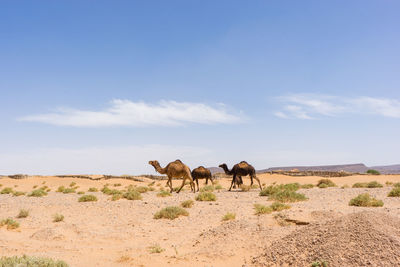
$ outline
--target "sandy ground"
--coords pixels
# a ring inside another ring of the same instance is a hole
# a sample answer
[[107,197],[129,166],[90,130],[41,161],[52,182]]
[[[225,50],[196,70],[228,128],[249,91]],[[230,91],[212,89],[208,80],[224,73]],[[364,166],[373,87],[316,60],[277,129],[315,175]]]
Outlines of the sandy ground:
[[[189,216],[171,220],[162,219],[158,220],[153,219],[153,214],[165,206],[178,205],[185,200],[194,199],[195,195],[188,188],[179,194],[174,193],[171,197],[161,198],[156,196],[160,183],[163,187],[167,181],[155,181],[155,191],[142,194],[143,200],[130,201],[125,199],[110,201],[111,197],[100,192],[90,193],[99,197],[97,202],[78,202],[79,194],[55,193],[56,189],[62,185],[67,186],[74,181],[79,187],[78,191],[87,191],[89,187],[101,188],[106,184],[110,184],[110,188],[114,188],[113,184],[122,184],[116,189],[122,189],[128,185],[148,185],[152,180],[146,178],[144,183],[118,179],[93,181],[85,179],[46,177],[33,177],[19,180],[0,177],[1,188],[11,187],[19,191],[31,192],[35,185],[41,186],[46,185],[52,190],[47,196],[38,198],[0,194],[0,220],[9,217],[15,218],[20,209],[29,209],[30,215],[26,218],[17,220],[20,224],[20,229],[8,230],[4,227],[0,228],[0,256],[26,255],[43,256],[64,260],[72,266],[250,266],[252,257],[258,255],[272,242],[285,236],[302,226],[296,225],[280,226],[274,218],[275,213],[260,216],[254,215],[253,204],[258,203],[267,205],[272,203],[266,197],[259,197],[259,189],[253,189],[248,192],[235,191],[227,192],[231,181],[225,178],[218,181],[225,188],[216,192],[217,202],[195,202],[194,206],[188,210]],[[339,188],[346,184],[350,186],[357,182],[366,182],[377,180],[383,184],[387,181],[400,183],[400,175],[363,176],[331,178],[340,187],[323,189],[316,188],[298,190],[307,196],[310,200],[291,204],[291,209],[280,212],[287,217],[307,222],[319,221],[365,210],[383,212],[400,218],[400,198],[388,198],[387,194],[391,189],[390,185],[373,189]],[[360,208],[348,206],[349,200],[362,192],[368,192],[373,196],[384,201],[384,207],[376,208]],[[274,182],[281,183],[299,182],[316,184],[321,177],[293,177],[263,174],[258,176],[262,182],[268,185]],[[234,221],[222,222],[221,218],[228,212],[237,213]],[[149,247],[156,244],[165,249],[163,253],[150,253]],[[65,218],[63,222],[54,223],[52,216],[56,213],[64,214]],[[182,181],[174,180],[173,187],[180,185]],[[249,184],[249,178],[244,178],[245,184]]]

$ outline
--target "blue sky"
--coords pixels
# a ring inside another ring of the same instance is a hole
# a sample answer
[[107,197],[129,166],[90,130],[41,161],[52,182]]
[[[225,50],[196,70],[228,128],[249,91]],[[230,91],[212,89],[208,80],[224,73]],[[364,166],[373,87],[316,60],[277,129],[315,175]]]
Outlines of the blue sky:
[[158,159],[162,165],[179,157],[193,168],[199,165],[216,166],[224,162],[230,165],[245,159],[259,169],[274,166],[354,163],[361,162],[371,165],[400,163],[399,151],[400,121],[400,33],[400,3],[396,1],[361,1],[94,1],[2,1],[0,11],[0,122],[2,126],[0,133],[0,174],[19,173],[53,174],[58,173],[100,173],[127,174],[154,173],[146,161]]

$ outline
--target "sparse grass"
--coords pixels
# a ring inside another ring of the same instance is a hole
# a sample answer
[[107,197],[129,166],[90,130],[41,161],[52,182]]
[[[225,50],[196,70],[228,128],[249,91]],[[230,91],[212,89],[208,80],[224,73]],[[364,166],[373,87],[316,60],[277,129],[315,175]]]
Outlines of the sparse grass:
[[13,191],[12,195],[13,193],[13,196],[21,196],[27,194],[25,192],[19,191]]
[[142,198],[141,194],[140,193],[140,192],[133,190],[129,190],[129,191],[124,193],[123,196],[125,199],[130,200],[141,200]]
[[49,258],[39,257],[34,257],[23,255],[25,256],[19,257],[15,256],[11,257],[6,257],[4,256],[0,258],[0,266],[5,267],[25,267],[29,266],[36,267],[68,267],[69,265],[63,261],[59,260],[54,260]]
[[400,183],[395,183],[394,182],[393,187],[400,187]]
[[78,202],[90,202],[97,201],[97,197],[93,195],[85,195],[81,196],[78,200]]
[[210,192],[200,192],[196,197],[195,199],[198,201],[216,201],[216,197],[214,193]]
[[214,190],[214,186],[212,185],[207,185],[203,187],[200,189],[200,192],[213,192]]
[[18,213],[17,218],[25,218],[29,216],[29,211],[25,209],[21,209],[19,212],[19,215]]
[[304,189],[310,189],[314,187],[314,185],[312,184],[305,184],[301,185],[301,188]]
[[240,188],[242,192],[246,192],[250,191],[251,187],[252,186],[242,184],[241,183]]
[[161,245],[155,244],[153,245],[148,247],[150,253],[161,253],[166,250],[164,249],[160,246]]
[[383,185],[376,181],[372,181],[368,183],[364,182],[366,183],[357,183],[353,184],[352,188],[379,188],[383,187]]
[[40,188],[41,189],[37,189],[31,192],[28,196],[29,197],[42,197],[47,195],[47,192]]
[[189,214],[186,210],[180,207],[174,206],[171,206],[164,208],[156,213],[155,212],[154,219],[159,219],[163,218],[172,220],[179,217],[180,216],[188,216]]
[[194,201],[192,200],[188,200],[181,202],[181,206],[185,208],[190,208],[194,205]]
[[11,218],[6,218],[8,219],[4,219],[0,221],[0,227],[4,226],[6,225],[8,230],[15,229],[19,227],[19,223]]
[[167,191],[163,190],[161,190],[158,194],[157,192],[157,197],[166,197],[171,196],[171,193]]
[[382,200],[378,200],[370,196],[368,193],[363,193],[365,194],[361,194],[354,198],[350,200],[349,204],[350,206],[369,207],[382,207],[384,204]]
[[254,204],[254,208],[255,212],[256,215],[269,214],[273,211],[272,208],[261,204]]
[[60,214],[54,214],[53,217],[53,222],[60,222],[64,220],[64,215]]
[[236,215],[235,213],[231,213],[229,212],[227,213],[223,216],[222,221],[224,221],[235,220],[236,216]]
[[325,261],[316,261],[312,263],[311,262],[311,267],[328,267],[328,263]]
[[286,209],[290,209],[290,206],[279,202],[273,202],[275,203],[271,204],[270,208],[274,211],[281,211]]
[[72,187],[74,187],[76,184],[76,182],[71,182],[69,186]]
[[336,187],[336,185],[332,180],[328,179],[322,179],[318,181],[317,186],[317,187],[322,188],[332,187]]
[[400,187],[395,187],[389,192],[388,197],[400,197]]
[[84,191],[80,191],[76,193],[79,194],[81,195],[86,193]]
[[393,182],[389,181],[386,181],[385,184],[386,186],[390,186],[393,185]]
[[122,186],[122,184],[120,183],[116,183],[112,186],[117,187]]
[[145,193],[150,190],[149,189],[149,188],[145,186],[139,186],[134,189],[140,193]]
[[294,191],[288,190],[283,190],[285,191],[280,191],[269,196],[269,200],[273,200],[283,202],[295,202],[307,200],[307,198],[304,194],[298,193]]
[[13,192],[13,189],[9,187],[7,187],[3,188],[0,192],[0,194],[9,194]]
[[98,189],[94,187],[92,187],[88,189],[88,192],[98,192]]

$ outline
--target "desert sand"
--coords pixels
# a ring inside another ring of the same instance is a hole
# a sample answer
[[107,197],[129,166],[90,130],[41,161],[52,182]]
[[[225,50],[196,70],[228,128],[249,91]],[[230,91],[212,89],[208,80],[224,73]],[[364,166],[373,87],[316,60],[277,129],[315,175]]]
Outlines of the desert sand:
[[[96,180],[36,176],[23,179],[0,178],[1,189],[9,187],[19,191],[30,192],[36,184],[39,187],[46,185],[51,189],[47,196],[41,197],[14,196],[10,194],[0,194],[0,220],[10,217],[20,222],[20,227],[11,231],[4,227],[0,227],[0,256],[28,255],[49,257],[66,261],[71,266],[268,266],[272,266],[269,257],[282,257],[275,253],[281,246],[285,246],[287,255],[295,242],[303,242],[293,237],[299,236],[306,229],[312,233],[320,231],[316,227],[327,222],[332,224],[332,220],[339,220],[337,224],[351,220],[347,216],[361,212],[367,212],[364,219],[354,218],[362,221],[372,213],[376,221],[382,223],[400,218],[400,198],[386,196],[393,186],[385,185],[387,181],[400,183],[400,175],[359,175],[346,177],[331,178],[339,187],[302,189],[297,192],[307,195],[308,200],[289,204],[291,209],[278,212],[283,216],[301,224],[289,223],[283,226],[275,217],[277,212],[258,216],[254,214],[253,205],[257,203],[267,205],[272,203],[268,198],[259,196],[260,189],[252,189],[246,193],[237,189],[229,192],[230,179],[221,179],[217,181],[224,189],[213,191],[218,199],[214,202],[195,202],[192,208],[188,208],[189,216],[182,216],[174,220],[162,219],[157,220],[153,218],[154,214],[162,208],[169,206],[179,206],[182,201],[195,198],[188,185],[180,194],[173,193],[170,197],[157,197],[160,186],[164,187],[166,180],[155,181],[155,191],[142,193],[143,200],[123,200],[111,201],[111,196],[98,192],[89,193],[98,197],[98,202],[78,202],[79,195],[75,193],[67,194],[55,192],[59,186],[69,186],[72,181],[79,187],[77,191],[86,191],[91,187],[102,188],[106,183],[111,188],[122,189],[128,185],[146,186],[154,181],[147,178],[140,182],[123,179]],[[260,182],[268,185],[275,183],[285,183],[316,184],[322,177],[292,177],[280,175],[259,174]],[[383,207],[368,208],[348,206],[348,201],[364,191],[385,202]],[[374,180],[383,184],[384,188],[350,188],[357,182],[369,182]],[[224,222],[220,219],[228,212],[236,213],[236,220]],[[16,218],[20,209],[29,209],[29,216],[25,218]],[[151,253],[149,247],[157,245],[166,250],[160,253]],[[63,222],[53,222],[53,216],[56,212],[65,216]],[[397,248],[398,236],[393,235],[393,247]],[[181,180],[173,180],[173,187],[181,185]],[[382,265],[373,263],[372,266],[385,266],[386,262],[382,260]],[[276,267],[286,263],[275,260]],[[400,259],[394,258],[390,261],[400,264]],[[399,229],[391,228],[392,233],[400,233]],[[378,221],[385,216],[390,216],[390,219]],[[244,177],[244,183],[249,184],[250,180]],[[349,188],[339,188],[348,184]],[[310,260],[305,256],[304,261]]]

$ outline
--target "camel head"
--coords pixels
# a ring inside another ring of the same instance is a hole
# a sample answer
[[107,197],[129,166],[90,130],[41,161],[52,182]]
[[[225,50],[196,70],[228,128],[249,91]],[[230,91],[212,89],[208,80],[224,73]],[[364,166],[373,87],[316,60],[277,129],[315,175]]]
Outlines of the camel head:
[[157,160],[153,160],[155,161],[149,161],[148,164],[152,165],[154,167],[160,164],[159,163]]
[[224,162],[223,164],[219,165],[219,167],[224,169],[228,167],[227,166]]

